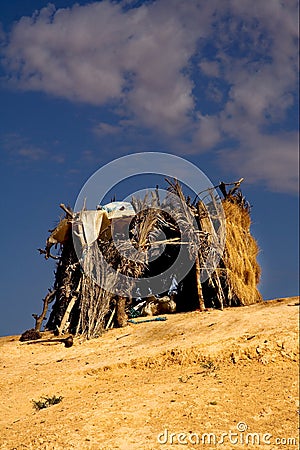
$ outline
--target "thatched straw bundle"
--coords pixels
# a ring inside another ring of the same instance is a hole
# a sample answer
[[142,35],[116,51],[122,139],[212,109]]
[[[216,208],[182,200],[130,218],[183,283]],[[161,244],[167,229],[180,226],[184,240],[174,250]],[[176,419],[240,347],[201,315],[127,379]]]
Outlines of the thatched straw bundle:
[[250,232],[251,219],[248,209],[242,204],[236,202],[234,198],[230,198],[223,201],[223,207],[226,218],[226,239],[224,257],[223,257],[226,275],[226,282],[228,290],[227,297],[229,303],[243,305],[247,305],[261,301],[262,297],[257,288],[260,278],[261,270],[257,260],[259,249],[256,241]]

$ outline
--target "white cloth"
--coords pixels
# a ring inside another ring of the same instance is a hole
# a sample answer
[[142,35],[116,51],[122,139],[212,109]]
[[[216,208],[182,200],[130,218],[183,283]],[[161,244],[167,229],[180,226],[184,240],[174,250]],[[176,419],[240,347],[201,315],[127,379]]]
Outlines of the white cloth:
[[97,211],[81,211],[80,216],[82,224],[83,231],[85,244],[89,246],[95,241],[96,241],[99,236],[100,232],[104,230],[104,228],[109,225],[109,221],[107,216],[107,212],[103,210]]

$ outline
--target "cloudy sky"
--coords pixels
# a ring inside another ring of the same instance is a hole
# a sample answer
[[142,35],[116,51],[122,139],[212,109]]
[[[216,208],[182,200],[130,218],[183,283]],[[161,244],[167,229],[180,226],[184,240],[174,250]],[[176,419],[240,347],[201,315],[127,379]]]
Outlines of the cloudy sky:
[[51,3],[40,0],[12,0],[0,4],[0,93],[1,97],[0,148],[2,192],[2,274],[0,334],[18,333],[34,325],[30,314],[41,310],[41,299],[53,282],[53,265],[40,257],[36,249],[43,246],[48,228],[52,228],[60,214],[58,203],[63,202],[73,205],[82,185],[95,170],[115,158],[132,152],[163,151],[181,156],[199,166],[214,183],[245,178],[243,191],[252,205],[253,231],[261,247],[260,260],[263,271],[261,290],[265,299],[298,294],[298,97],[298,2],[293,0],[226,0],[86,1],[58,0]]

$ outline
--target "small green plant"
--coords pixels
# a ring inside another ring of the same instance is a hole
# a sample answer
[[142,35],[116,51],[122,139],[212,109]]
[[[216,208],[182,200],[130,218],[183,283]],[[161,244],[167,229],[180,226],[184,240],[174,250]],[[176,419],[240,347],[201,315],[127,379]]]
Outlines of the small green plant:
[[35,409],[39,411],[40,410],[59,403],[62,401],[63,397],[61,396],[58,397],[54,395],[53,397],[43,397],[39,400],[38,401],[32,400]]
[[205,362],[203,362],[200,364],[202,368],[208,371],[211,371],[212,372],[219,369],[219,367],[215,365],[213,361],[209,360]]

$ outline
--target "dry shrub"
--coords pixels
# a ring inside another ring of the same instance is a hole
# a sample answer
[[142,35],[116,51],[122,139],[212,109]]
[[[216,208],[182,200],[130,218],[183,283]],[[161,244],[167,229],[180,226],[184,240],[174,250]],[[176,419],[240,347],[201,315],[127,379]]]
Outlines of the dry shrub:
[[263,300],[257,288],[260,278],[261,270],[257,260],[259,249],[256,241],[250,232],[251,219],[248,210],[236,203],[226,199],[223,204],[226,220],[226,240],[224,256],[224,261],[228,287],[228,297],[238,298],[241,305],[249,305]]

